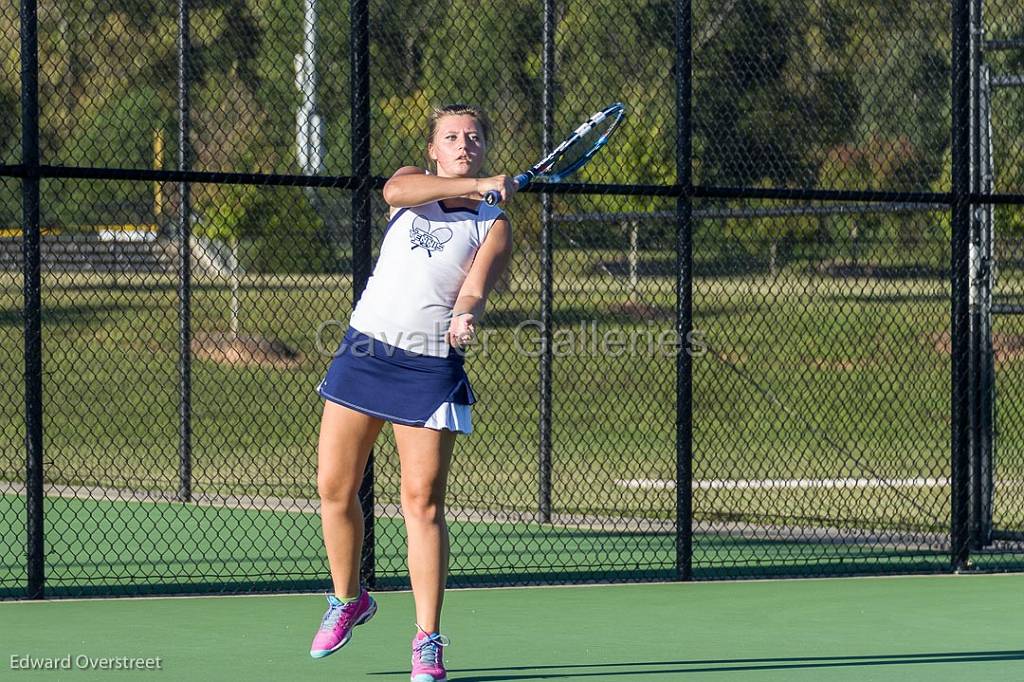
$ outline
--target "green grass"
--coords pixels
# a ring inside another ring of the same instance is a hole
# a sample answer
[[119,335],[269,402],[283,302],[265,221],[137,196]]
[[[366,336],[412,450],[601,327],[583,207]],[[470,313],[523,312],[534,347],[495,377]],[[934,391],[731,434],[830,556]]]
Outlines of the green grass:
[[[795,266],[779,273],[695,279],[694,324],[711,351],[694,359],[694,477],[699,480],[726,479],[940,478],[949,475],[949,355],[939,338],[948,327],[948,283],[939,279],[874,280],[821,278]],[[44,275],[44,381],[46,482],[171,492],[177,488],[177,319],[174,281],[167,277]],[[556,355],[552,383],[552,509],[562,514],[671,520],[675,514],[674,490],[625,490],[616,480],[675,478],[675,367],[672,355],[660,352],[592,353],[593,337],[571,342],[581,328],[645,339],[673,329],[674,278],[642,278],[633,292],[627,280],[603,274],[596,263],[622,254],[612,251],[577,251],[555,254]],[[243,282],[241,330],[282,340],[303,354],[302,363],[291,369],[231,366],[198,359],[193,364],[193,483],[196,493],[315,497],[315,455],[320,402],[314,391],[342,329],[335,324],[323,349],[317,350],[317,330],[330,320],[347,321],[352,285],[348,276],[250,277]],[[449,497],[451,508],[530,512],[537,505],[538,359],[516,351],[528,338],[516,325],[539,316],[539,285],[527,253],[506,291],[494,295],[489,307],[487,353],[478,352],[467,365],[480,401],[474,410],[477,432],[457,445]],[[930,488],[697,490],[693,499],[697,522],[745,522],[803,527],[894,529],[943,533],[949,526],[949,490],[942,485]],[[0,368],[8,379],[0,407],[0,480],[20,481],[24,477],[20,276],[0,274]],[[1000,411],[998,478],[1010,481],[1024,479],[1024,428],[1009,399]],[[226,330],[230,298],[223,283],[202,281],[192,294],[194,332]],[[398,503],[398,472],[393,440],[387,432],[375,451],[378,501]],[[1020,527],[1020,487],[997,488],[997,522]],[[1024,383],[1024,359],[1000,359],[997,379],[1006,396]],[[1024,334],[1024,324],[1015,318],[1001,323],[1008,334]]]

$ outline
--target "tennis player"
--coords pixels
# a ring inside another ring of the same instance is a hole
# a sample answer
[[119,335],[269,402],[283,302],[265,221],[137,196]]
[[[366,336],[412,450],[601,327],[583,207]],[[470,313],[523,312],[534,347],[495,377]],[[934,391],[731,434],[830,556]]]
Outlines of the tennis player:
[[512,239],[510,223],[500,208],[481,201],[488,191],[496,190],[506,202],[515,192],[515,184],[509,176],[481,177],[491,129],[485,112],[477,107],[458,104],[435,109],[430,116],[426,150],[430,170],[407,166],[396,171],[383,188],[384,199],[390,205],[390,218],[375,268],[351,316],[350,325],[317,391],[325,399],[318,448],[318,484],[324,540],[335,591],[309,653],[319,659],[341,648],[350,640],[353,628],[371,619],[378,608],[358,579],[364,527],[358,492],[371,448],[385,421],[392,423],[401,466],[401,504],[408,537],[408,568],[414,598],[417,630],[412,642],[412,682],[441,682],[447,679],[441,652],[449,640],[440,633],[440,618],[448,568],[449,540],[444,513],[446,485],[456,434],[472,432],[471,406],[476,401],[464,368],[464,350],[473,342],[488,295],[509,261]]

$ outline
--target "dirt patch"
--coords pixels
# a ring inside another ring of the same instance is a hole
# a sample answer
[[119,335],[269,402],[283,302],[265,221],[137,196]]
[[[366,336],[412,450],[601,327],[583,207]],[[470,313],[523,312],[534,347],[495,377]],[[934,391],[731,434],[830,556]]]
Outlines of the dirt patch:
[[[995,362],[1004,362],[1017,360],[1024,357],[1024,334],[994,333],[992,339]],[[939,352],[945,355],[951,354],[952,349],[950,332],[946,331],[931,333],[928,338],[929,345]]]
[[268,367],[279,369],[293,369],[302,365],[303,355],[283,342],[275,339],[260,336],[240,334],[234,335],[229,332],[196,332],[192,340],[192,351],[197,358],[233,366]]
[[747,364],[749,360],[749,354],[738,351],[727,350],[712,353],[712,356],[720,361],[730,365],[739,366],[743,366]]

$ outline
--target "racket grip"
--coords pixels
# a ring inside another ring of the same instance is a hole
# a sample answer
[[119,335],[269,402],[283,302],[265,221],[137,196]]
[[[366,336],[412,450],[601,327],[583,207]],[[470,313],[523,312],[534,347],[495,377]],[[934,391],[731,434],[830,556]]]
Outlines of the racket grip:
[[[527,173],[523,173],[515,176],[513,179],[517,191],[529,184],[532,176]],[[487,204],[492,206],[497,204],[501,197],[500,193],[495,190],[490,190],[484,195],[484,199]]]

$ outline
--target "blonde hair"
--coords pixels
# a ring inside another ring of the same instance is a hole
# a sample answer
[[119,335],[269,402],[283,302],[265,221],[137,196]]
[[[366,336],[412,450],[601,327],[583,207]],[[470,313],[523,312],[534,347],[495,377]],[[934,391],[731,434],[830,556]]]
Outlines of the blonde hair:
[[[428,132],[426,140],[428,145],[432,143],[437,130],[438,121],[443,117],[467,115],[472,117],[478,122],[485,144],[490,143],[491,127],[490,121],[484,109],[478,106],[468,104],[457,103],[441,106],[434,106],[428,118]],[[435,171],[434,162],[429,158],[429,154],[426,154],[428,166]]]

